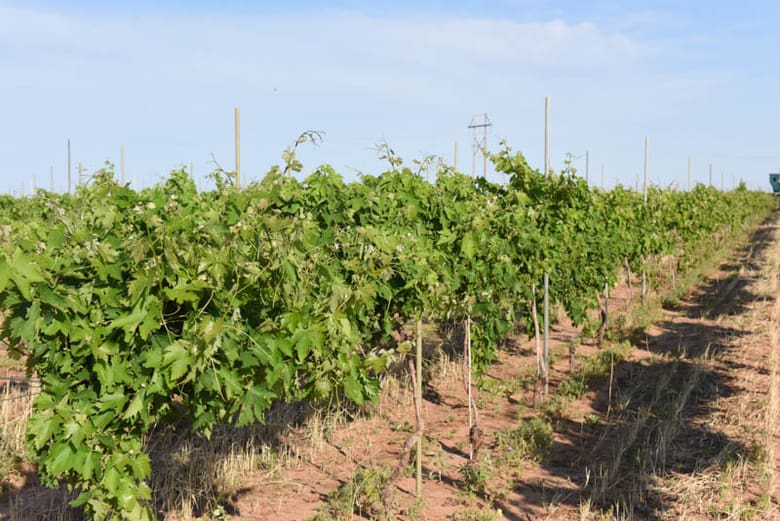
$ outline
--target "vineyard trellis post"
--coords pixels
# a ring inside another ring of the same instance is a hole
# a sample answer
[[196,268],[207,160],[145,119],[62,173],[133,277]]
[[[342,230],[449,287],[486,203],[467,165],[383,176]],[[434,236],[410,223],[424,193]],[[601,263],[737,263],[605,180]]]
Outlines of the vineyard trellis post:
[[[644,152],[643,184],[643,203],[646,208],[647,205],[647,200],[648,196],[647,187],[648,159],[648,137],[645,135]],[[647,291],[647,273],[643,258],[642,285],[642,302],[644,303]]]
[[[416,323],[416,358],[415,363],[416,383],[414,391],[416,395],[416,404],[418,417],[422,418],[422,355],[423,351],[422,334],[422,318],[418,317]],[[422,497],[422,436],[417,440],[416,455],[416,496]]]
[[472,388],[472,366],[471,343],[471,322],[470,315],[467,315],[465,320],[464,343],[465,352],[464,355],[466,363],[466,382],[467,390],[468,412],[469,440],[469,460],[473,460],[474,450],[473,438],[471,434],[474,424],[474,414]]
[[240,160],[240,109],[237,105],[234,110],[235,136],[235,168],[236,182],[236,186],[240,191],[241,185]]
[[601,189],[604,190],[605,186],[605,165],[602,161],[601,168]]
[[589,152],[590,151],[586,150],[585,159],[585,174],[586,184],[590,185],[589,176]]
[[549,96],[545,96],[545,125],[544,130],[545,134],[544,145],[544,172],[547,176],[550,172],[550,100]]
[[71,193],[72,184],[71,165],[71,143],[69,137],[67,140],[67,189],[68,193]]
[[647,204],[648,186],[647,187],[648,165],[648,138],[646,135],[644,145],[644,157],[643,180],[643,200],[644,204]]
[[454,145],[454,155],[453,168],[457,173],[458,165],[458,144],[457,140],[455,140]]
[[549,393],[549,373],[550,369],[549,364],[549,285],[549,276],[546,271],[544,274],[544,288],[543,311],[543,338],[544,360],[544,393],[546,397]]
[[690,155],[688,157],[688,165],[687,188],[689,192],[691,188],[691,184],[692,164],[692,159]]

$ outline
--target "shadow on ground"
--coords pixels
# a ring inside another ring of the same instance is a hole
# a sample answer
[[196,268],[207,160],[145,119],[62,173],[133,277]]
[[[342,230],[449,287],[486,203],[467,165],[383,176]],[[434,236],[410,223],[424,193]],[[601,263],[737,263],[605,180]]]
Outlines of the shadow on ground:
[[[715,402],[746,390],[730,374],[746,366],[717,356],[735,348],[736,340],[751,333],[725,325],[718,317],[742,314],[757,297],[750,290],[752,272],[761,268],[756,264],[770,244],[772,225],[767,225],[756,231],[748,245],[720,267],[727,277],[708,279],[691,294],[672,307],[673,317],[657,325],[655,335],[639,331],[630,336],[634,345],[655,355],[643,361],[623,361],[616,368],[609,402],[610,385],[600,384],[591,402],[602,418],[601,424],[584,427],[582,423],[560,418],[554,419],[554,427],[559,436],[542,464],[558,483],[522,483],[501,506],[506,520],[527,521],[544,505],[557,504],[578,508],[590,501],[590,511],[620,519],[663,520],[678,499],[653,487],[654,478],[671,472],[692,475],[706,469],[721,468],[740,459],[751,461],[756,458],[755,449],[710,427],[706,420]],[[767,372],[758,360],[749,369],[758,372]]]

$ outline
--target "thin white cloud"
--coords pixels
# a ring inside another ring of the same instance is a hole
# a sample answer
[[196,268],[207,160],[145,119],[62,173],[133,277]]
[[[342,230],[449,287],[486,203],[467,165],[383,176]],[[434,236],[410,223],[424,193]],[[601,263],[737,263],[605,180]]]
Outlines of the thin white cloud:
[[61,142],[63,136],[78,134],[83,147],[92,146],[94,156],[134,135],[142,171],[159,171],[167,165],[229,147],[230,129],[219,118],[236,103],[255,111],[255,130],[252,114],[245,118],[246,139],[266,146],[247,161],[268,164],[267,153],[278,154],[301,129],[318,128],[329,131],[330,147],[342,155],[323,160],[366,168],[366,149],[383,135],[391,142],[413,143],[414,149],[449,154],[454,127],[462,134],[473,111],[489,111],[496,121],[510,122],[496,133],[519,140],[518,149],[539,133],[529,126],[545,93],[554,96],[557,136],[569,141],[558,146],[559,157],[567,150],[583,148],[581,140],[597,141],[589,134],[595,125],[607,122],[616,126],[601,132],[625,138],[630,134],[616,125],[629,120],[631,132],[649,121],[667,116],[683,103],[698,102],[719,80],[709,75],[660,72],[650,63],[666,51],[658,43],[595,21],[568,22],[560,19],[526,22],[484,18],[453,17],[432,20],[417,16],[390,18],[338,11],[247,17],[232,15],[113,15],[57,12],[17,7],[0,7],[0,98],[8,100],[0,126],[0,146],[10,153],[27,148],[10,168],[48,171],[50,159],[41,153],[40,164],[30,164],[28,151],[46,140]]

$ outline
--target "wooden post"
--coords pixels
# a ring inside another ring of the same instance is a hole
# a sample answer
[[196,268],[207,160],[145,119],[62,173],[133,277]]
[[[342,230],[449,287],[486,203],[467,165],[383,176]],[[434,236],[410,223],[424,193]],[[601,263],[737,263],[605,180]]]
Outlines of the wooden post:
[[644,150],[644,157],[643,180],[643,198],[645,205],[647,202],[647,187],[648,165],[648,138],[646,135],[645,139]]
[[545,96],[545,130],[544,153],[544,172],[547,176],[550,172],[550,101],[549,96]]
[[[469,433],[471,433],[474,423],[472,385],[472,367],[471,344],[471,324],[470,315],[467,315],[465,323],[465,351],[464,355],[466,358],[466,381],[467,389],[468,411],[468,417]],[[469,460],[472,460],[474,455],[474,447],[472,437],[473,436],[469,435]]]
[[54,193],[54,167],[52,164],[50,171],[50,192]]
[[[416,324],[416,375],[417,383],[415,391],[417,398],[418,407],[422,410],[422,322],[421,318],[418,318]],[[417,440],[416,467],[416,496],[422,497],[422,436]]]
[[687,185],[689,192],[691,188],[691,184],[692,164],[692,159],[690,155],[688,157],[688,180]]
[[454,143],[454,163],[453,168],[457,173],[458,163],[458,144],[457,139]]
[[[648,139],[646,135],[645,139],[644,152],[643,186],[643,203],[646,207],[648,198],[647,189],[648,158]],[[646,296],[647,288],[647,279],[646,268],[643,264],[642,283],[642,300],[643,304]]]
[[235,125],[235,162],[236,182],[236,186],[240,191],[241,185],[240,162],[240,111],[239,107],[235,107],[234,113]]
[[483,153],[483,178],[486,179],[487,165],[488,161],[487,148],[488,144],[487,141],[488,123],[489,125],[487,113],[484,113],[483,130],[483,148],[484,146]]
[[544,366],[545,370],[544,375],[545,378],[544,389],[545,396],[549,394],[549,325],[549,278],[548,273],[544,273],[544,289],[543,312],[543,334],[544,356]]
[[601,165],[601,189],[604,190],[605,186],[605,166],[603,162]]
[[71,176],[71,149],[70,138],[67,141],[67,187],[68,193],[71,193],[71,185],[72,187],[71,181],[72,177]]
[[120,183],[123,187],[125,183],[125,151],[124,144],[121,145],[120,162]]
[[585,174],[586,182],[589,186],[589,151],[586,150],[585,159]]

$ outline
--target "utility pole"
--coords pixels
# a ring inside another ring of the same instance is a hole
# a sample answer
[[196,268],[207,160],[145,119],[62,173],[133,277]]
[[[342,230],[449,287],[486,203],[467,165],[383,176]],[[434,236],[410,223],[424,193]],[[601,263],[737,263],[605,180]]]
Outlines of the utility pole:
[[[493,125],[488,118],[487,113],[484,113],[482,123],[477,123],[477,116],[472,117],[471,123],[468,128],[472,129],[472,149],[473,153],[472,158],[472,177],[476,177],[476,161],[478,149],[484,151],[483,166],[483,177],[486,177],[487,163],[487,128]],[[481,143],[477,138],[477,128],[483,128],[483,137]]]

